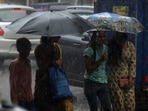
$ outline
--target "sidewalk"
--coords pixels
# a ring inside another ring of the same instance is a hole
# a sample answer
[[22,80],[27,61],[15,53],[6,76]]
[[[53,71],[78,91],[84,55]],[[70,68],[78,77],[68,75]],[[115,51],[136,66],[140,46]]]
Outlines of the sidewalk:
[[86,99],[84,95],[83,88],[80,87],[70,86],[70,88],[73,94],[74,98],[74,111],[89,111],[89,107]]
[[[4,70],[0,70],[0,99],[3,100],[8,101],[6,102],[10,103],[10,93],[9,78],[8,65],[10,63],[5,64],[7,65],[4,65],[2,69]],[[89,111],[89,109],[88,104],[83,92],[83,88],[80,87],[70,86],[70,88],[74,96],[74,111]],[[33,80],[32,87],[34,90],[34,84],[35,80],[34,82],[35,74],[35,69],[33,66],[32,74]]]

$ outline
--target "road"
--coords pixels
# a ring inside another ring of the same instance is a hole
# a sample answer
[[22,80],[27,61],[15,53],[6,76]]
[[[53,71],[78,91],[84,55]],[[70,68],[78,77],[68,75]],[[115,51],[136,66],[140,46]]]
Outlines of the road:
[[[10,63],[11,60],[6,60],[3,66],[2,65],[2,70],[0,70],[0,100],[4,100],[8,103],[10,103],[10,96],[9,81],[9,72],[8,67]],[[79,87],[70,86],[70,88],[75,98],[74,101],[74,111],[89,111],[89,108],[85,97],[83,92],[83,88]],[[34,90],[34,82],[35,74],[36,66],[34,61],[32,61],[32,70],[33,68],[32,73],[32,87]]]

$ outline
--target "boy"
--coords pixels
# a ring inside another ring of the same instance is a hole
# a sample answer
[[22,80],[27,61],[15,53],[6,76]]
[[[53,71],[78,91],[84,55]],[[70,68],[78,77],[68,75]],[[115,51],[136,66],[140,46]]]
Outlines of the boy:
[[27,57],[29,56],[31,49],[31,43],[28,39],[23,37],[24,38],[21,38],[17,39],[16,44],[17,51],[19,52],[18,57],[11,62],[9,67],[10,75],[10,93],[11,101],[12,103],[20,106],[26,109],[31,110],[32,110],[33,106],[33,97],[31,85],[32,80],[31,73],[31,66],[30,61]]

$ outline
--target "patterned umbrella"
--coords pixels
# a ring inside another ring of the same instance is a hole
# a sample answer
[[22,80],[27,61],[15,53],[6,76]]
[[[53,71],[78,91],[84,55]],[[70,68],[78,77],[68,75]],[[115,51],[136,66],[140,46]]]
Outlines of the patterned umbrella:
[[135,33],[133,34],[140,32],[144,30],[144,26],[134,17],[123,16],[116,14],[107,12],[104,12],[95,14],[89,16],[87,20],[96,27],[100,29],[110,29],[114,31],[124,32],[129,33]]

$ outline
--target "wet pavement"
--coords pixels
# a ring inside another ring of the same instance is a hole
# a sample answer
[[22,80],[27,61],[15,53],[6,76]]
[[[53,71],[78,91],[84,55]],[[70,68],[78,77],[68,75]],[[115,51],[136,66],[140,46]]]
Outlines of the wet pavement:
[[70,86],[70,88],[73,94],[74,98],[74,111],[89,111],[89,109],[88,104],[83,92],[83,88],[78,87]]
[[[8,60],[8,62],[7,60],[3,66],[2,65],[2,70],[0,70],[0,101],[4,100],[5,101],[8,103],[10,103],[10,96],[9,81],[9,73],[8,66],[10,62],[10,60]],[[83,92],[83,88],[80,87],[70,86],[70,88],[74,96],[74,111],[89,111],[88,103],[87,102]],[[33,64],[32,66],[32,76],[33,78],[32,83],[33,81],[32,86],[32,88],[34,88],[34,84],[35,70],[36,68]]]
[[[9,105],[10,101],[10,94],[9,79],[9,72],[8,67],[10,63],[10,60],[7,60],[2,67],[2,69],[0,71],[0,102],[2,101],[6,101]],[[89,107],[86,99],[84,95],[83,88],[81,87],[70,86],[70,88],[73,94],[74,98],[74,111],[89,111]],[[135,110],[138,111],[148,111],[147,108],[148,110],[147,104],[148,102],[144,102],[148,100],[148,98],[147,100],[148,96],[145,97],[146,96],[140,95],[144,97],[141,98],[140,99],[142,100],[142,104],[139,105],[138,103],[138,108],[140,107],[142,110]],[[32,89],[34,89],[35,72],[36,68],[35,63],[33,61],[32,67],[33,71],[32,69]],[[147,110],[143,110],[144,108]],[[99,108],[98,111],[100,111]],[[147,106],[144,106],[145,105]]]

